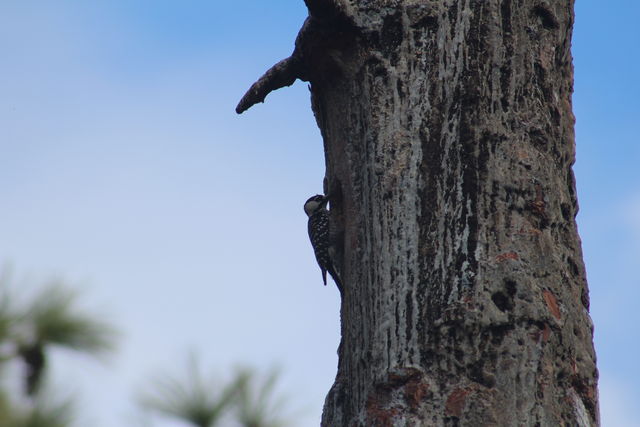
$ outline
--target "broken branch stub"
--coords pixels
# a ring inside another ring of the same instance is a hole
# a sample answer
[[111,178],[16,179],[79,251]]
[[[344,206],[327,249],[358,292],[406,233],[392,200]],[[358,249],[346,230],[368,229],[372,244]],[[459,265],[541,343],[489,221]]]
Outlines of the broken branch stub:
[[265,97],[271,92],[283,87],[292,85],[299,76],[298,63],[297,58],[293,55],[275,64],[257,81],[252,85],[242,98],[236,108],[236,113],[241,114],[255,104],[264,102]]
[[335,50],[337,45],[343,44],[345,39],[344,35],[353,29],[354,25],[334,1],[305,0],[310,14],[305,21],[296,38],[294,51],[291,56],[275,64],[249,88],[236,107],[236,113],[240,114],[256,104],[264,102],[267,95],[273,91],[293,84],[297,78],[304,81],[312,81],[321,74],[325,74],[328,69],[335,69],[330,65],[335,58]]

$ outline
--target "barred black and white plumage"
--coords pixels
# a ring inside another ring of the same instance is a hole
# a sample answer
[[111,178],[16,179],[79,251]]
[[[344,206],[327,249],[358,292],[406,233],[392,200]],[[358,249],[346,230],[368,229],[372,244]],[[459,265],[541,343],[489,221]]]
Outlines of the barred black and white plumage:
[[322,273],[324,285],[326,286],[326,274],[328,271],[342,294],[342,284],[332,256],[334,252],[332,238],[330,216],[326,206],[329,200],[326,196],[316,195],[307,200],[304,205],[304,209],[309,218],[308,223],[308,231],[311,243],[314,250],[315,256]]

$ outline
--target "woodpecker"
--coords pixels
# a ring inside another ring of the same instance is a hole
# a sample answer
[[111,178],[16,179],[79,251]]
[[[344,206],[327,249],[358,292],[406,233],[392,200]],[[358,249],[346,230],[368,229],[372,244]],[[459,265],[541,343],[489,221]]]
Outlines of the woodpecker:
[[304,210],[308,217],[308,231],[310,239],[315,255],[316,259],[321,270],[324,284],[326,287],[326,274],[328,271],[337,286],[341,294],[343,290],[341,280],[335,266],[333,258],[333,244],[331,236],[330,216],[326,206],[329,201],[328,197],[321,195],[316,195],[309,198],[304,205]]

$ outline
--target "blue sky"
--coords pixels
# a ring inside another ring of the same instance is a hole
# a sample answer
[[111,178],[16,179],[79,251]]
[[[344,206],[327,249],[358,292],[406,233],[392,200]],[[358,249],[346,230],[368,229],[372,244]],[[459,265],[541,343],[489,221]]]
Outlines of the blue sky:
[[[321,191],[324,172],[322,143],[309,106],[308,91],[303,82],[270,95],[266,102],[237,117],[233,108],[250,84],[275,62],[289,55],[306,11],[302,1],[238,1],[232,2],[119,0],[86,2],[0,1],[0,199],[0,261],[10,262],[21,286],[36,286],[43,279],[60,275],[83,290],[87,308],[107,317],[123,331],[119,352],[103,364],[57,351],[54,361],[54,384],[78,392],[83,405],[82,420],[98,427],[135,424],[134,393],[158,370],[180,371],[189,350],[199,351],[202,361],[224,379],[229,368],[243,362],[264,369],[280,364],[284,371],[282,390],[291,397],[292,408],[303,408],[297,426],[318,425],[322,403],[335,375],[339,337],[339,298],[334,287],[323,288],[306,236],[306,219],[301,206],[308,196]],[[636,2],[579,0],[576,5],[577,18],[574,34],[575,82],[574,109],[577,119],[577,175],[580,205],[579,224],[587,266],[601,380],[603,426],[640,426],[635,403],[640,401],[640,367],[636,364],[640,343],[640,281],[636,272],[640,259],[640,146],[637,135],[640,64],[638,56],[640,7]]]

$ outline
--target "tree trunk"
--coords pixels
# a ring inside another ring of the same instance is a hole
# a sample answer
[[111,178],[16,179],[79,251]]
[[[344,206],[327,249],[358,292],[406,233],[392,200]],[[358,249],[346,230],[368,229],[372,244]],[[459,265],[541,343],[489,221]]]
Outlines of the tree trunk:
[[598,425],[597,378],[586,280],[575,220],[577,205],[572,164],[574,160],[574,119],[571,106],[573,75],[570,49],[574,1],[520,0],[331,0],[306,0],[311,14],[300,33],[293,56],[275,66],[246,94],[237,111],[263,100],[268,92],[300,78],[311,82],[312,106],[324,139],[327,166],[326,191],[330,194],[332,218],[341,230],[341,271],[345,289],[342,304],[342,337],[337,378],[325,402],[322,426],[521,426]]

